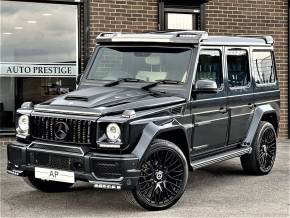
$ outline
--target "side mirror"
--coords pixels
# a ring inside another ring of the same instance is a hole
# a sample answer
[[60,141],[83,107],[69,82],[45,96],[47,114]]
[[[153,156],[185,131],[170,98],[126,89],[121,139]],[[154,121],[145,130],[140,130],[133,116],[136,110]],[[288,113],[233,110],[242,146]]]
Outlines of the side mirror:
[[217,93],[218,89],[217,87],[217,83],[215,81],[209,80],[198,80],[197,82],[196,80],[195,86],[193,90],[194,91],[198,93]]

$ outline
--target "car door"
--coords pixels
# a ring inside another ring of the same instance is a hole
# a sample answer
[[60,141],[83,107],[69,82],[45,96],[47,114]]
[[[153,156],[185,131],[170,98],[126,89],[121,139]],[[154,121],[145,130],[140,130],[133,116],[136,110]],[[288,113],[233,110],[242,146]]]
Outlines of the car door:
[[225,49],[226,61],[227,80],[226,87],[228,96],[228,100],[227,105],[229,111],[230,117],[230,123],[228,144],[233,144],[242,142],[247,132],[252,116],[254,109],[253,87],[250,67],[249,54],[249,48],[237,48],[229,47]]
[[229,115],[226,108],[226,91],[224,87],[223,62],[222,47],[203,47],[200,52],[195,77],[195,82],[198,80],[212,80],[216,82],[218,89],[217,93],[200,93],[192,92],[191,110],[193,117],[193,122],[194,128],[192,137],[193,147],[192,145],[193,156],[208,151],[218,149],[225,146],[229,120]]

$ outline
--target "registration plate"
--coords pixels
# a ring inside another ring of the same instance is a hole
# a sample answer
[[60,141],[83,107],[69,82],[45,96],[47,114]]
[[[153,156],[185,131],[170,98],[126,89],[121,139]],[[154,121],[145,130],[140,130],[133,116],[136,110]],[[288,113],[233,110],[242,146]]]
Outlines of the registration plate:
[[61,182],[70,183],[74,183],[75,181],[75,177],[74,172],[65,171],[53,169],[43,168],[35,167],[35,178],[38,178],[44,180],[56,181]]

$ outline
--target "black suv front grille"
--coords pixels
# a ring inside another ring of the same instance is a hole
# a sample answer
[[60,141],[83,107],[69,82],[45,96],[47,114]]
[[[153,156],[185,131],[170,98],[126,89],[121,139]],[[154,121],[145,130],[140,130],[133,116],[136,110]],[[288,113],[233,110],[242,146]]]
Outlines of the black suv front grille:
[[[86,120],[80,120],[65,118],[44,117],[40,116],[31,116],[31,133],[34,138],[42,140],[53,141],[58,141],[67,143],[84,144],[90,144],[91,140],[92,121]],[[61,130],[65,132],[62,134],[57,134],[57,127],[58,123],[64,124],[68,128]],[[63,137],[57,137],[61,135]]]
[[94,159],[92,159],[91,164],[91,168],[92,168],[95,175],[96,176],[99,178],[120,178],[121,176],[121,167],[119,163],[114,161],[102,161]]
[[32,151],[28,151],[28,164],[33,166],[49,168],[56,169],[74,171],[80,171],[80,172],[84,171],[84,165],[83,161],[81,157],[76,157],[66,156],[50,153]]

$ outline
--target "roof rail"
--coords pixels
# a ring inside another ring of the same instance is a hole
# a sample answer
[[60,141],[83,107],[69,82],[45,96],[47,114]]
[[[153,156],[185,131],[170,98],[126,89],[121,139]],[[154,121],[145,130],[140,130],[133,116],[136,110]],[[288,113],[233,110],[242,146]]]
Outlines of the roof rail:
[[266,44],[273,44],[274,42],[273,37],[268,35],[236,35],[239,37],[244,37],[259,38],[265,40]]
[[177,31],[179,32],[174,32],[176,33],[176,37],[186,37],[195,36],[199,36],[199,41],[206,40],[208,37],[208,33],[205,31]]
[[118,35],[122,33],[120,32],[101,32],[97,37],[97,38],[106,37],[110,38]]
[[183,43],[198,43],[208,38],[208,33],[204,31],[175,31],[171,32],[161,32],[139,33],[133,33],[111,32],[104,32],[100,33],[97,37],[97,42],[107,42],[111,41],[118,42],[162,42]]

